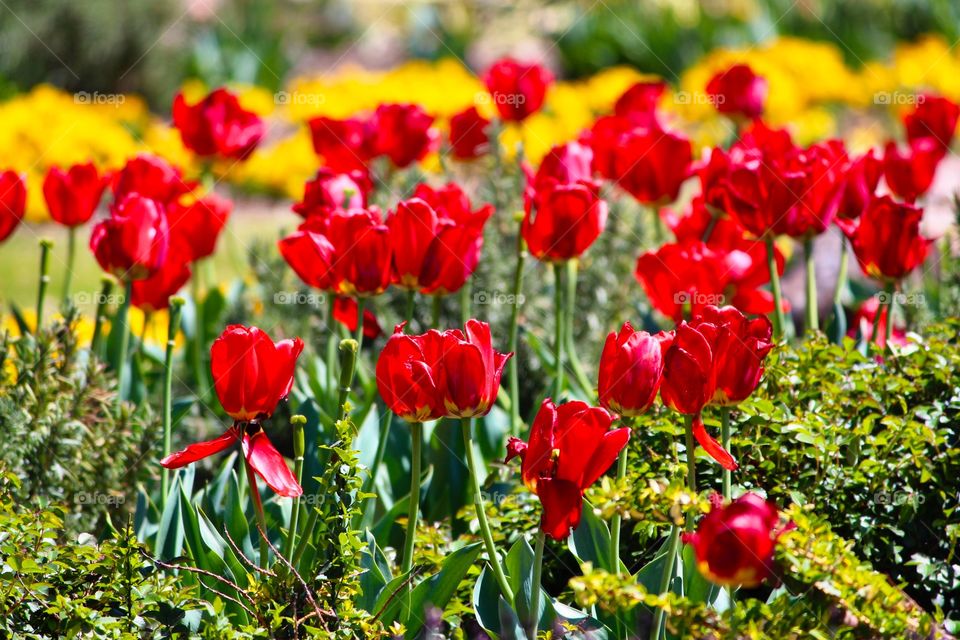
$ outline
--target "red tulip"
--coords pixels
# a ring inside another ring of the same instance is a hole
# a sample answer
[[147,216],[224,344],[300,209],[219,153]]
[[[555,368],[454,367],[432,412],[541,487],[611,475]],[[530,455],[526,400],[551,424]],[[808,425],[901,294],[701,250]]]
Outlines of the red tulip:
[[646,204],[661,204],[676,200],[681,186],[690,174],[692,159],[692,148],[688,139],[657,129],[635,128],[623,134],[612,151],[614,177],[618,184],[640,202]]
[[376,127],[371,120],[355,117],[341,120],[320,116],[308,121],[314,150],[323,159],[325,166],[337,173],[348,173],[355,170],[366,171],[367,164],[376,154]]
[[182,242],[173,242],[168,255],[161,268],[148,278],[131,282],[131,304],[145,312],[150,313],[169,308],[169,298],[176,294],[186,283],[192,275],[190,249]]
[[946,98],[933,95],[921,95],[915,109],[903,117],[907,139],[911,143],[921,139],[928,138],[933,139],[944,154],[948,151],[951,145],[960,115],[960,106]]
[[[852,338],[859,336],[865,340],[869,340],[874,334],[874,324],[879,323],[876,332],[876,345],[884,350],[886,346],[886,326],[888,313],[884,311],[885,307],[881,306],[879,296],[873,296],[862,303],[856,312],[847,335]],[[908,344],[905,324],[895,323],[891,332],[891,342],[898,346],[904,346]]]
[[637,82],[624,92],[616,102],[614,106],[615,115],[629,120],[633,125],[653,129],[661,129],[657,117],[658,104],[667,86],[663,81],[655,81]]
[[731,586],[755,587],[774,575],[774,549],[780,535],[791,526],[782,526],[777,508],[755,493],[746,493],[731,503],[724,506],[718,495],[712,500],[713,507],[700,524],[696,532],[683,534],[683,541],[692,547],[697,561],[697,567],[702,575],[715,584]]
[[433,329],[419,336],[405,335],[402,324],[397,326],[394,333],[387,341],[378,359],[376,367],[376,377],[380,394],[387,406],[402,419],[412,422],[426,422],[442,417],[446,414],[441,388],[442,382],[441,365],[443,334]]
[[489,151],[489,137],[487,131],[491,121],[481,115],[475,106],[471,106],[463,111],[451,116],[449,123],[449,139],[452,156],[461,160],[470,160],[481,156]]
[[327,166],[319,169],[314,179],[306,181],[303,200],[292,205],[292,210],[304,218],[314,215],[327,215],[330,211],[340,208],[345,209],[364,208],[367,203],[367,195],[373,187],[366,173],[361,171],[352,171],[348,173],[336,173]]
[[115,199],[119,201],[127,194],[136,193],[164,204],[170,204],[183,195],[192,191],[196,187],[195,183],[183,180],[181,170],[171,165],[160,157],[147,154],[140,154],[126,162],[123,168],[114,175],[112,187]]
[[564,261],[579,257],[593,244],[605,227],[608,212],[606,202],[599,196],[599,184],[582,180],[578,183],[556,184],[529,194],[526,199],[526,211],[521,227],[521,232],[531,254],[538,259],[551,262]]
[[211,346],[211,367],[216,391],[224,410],[235,420],[234,425],[221,436],[213,440],[190,445],[181,451],[169,455],[160,462],[165,468],[179,468],[224,450],[239,442],[247,463],[277,494],[287,497],[296,497],[302,494],[302,489],[281,455],[269,440],[260,425],[260,421],[272,415],[278,403],[288,395],[292,387],[296,361],[303,349],[303,342],[298,338],[274,343],[265,332],[255,327],[230,325]]
[[593,153],[590,147],[578,142],[569,142],[564,144],[552,147],[544,157],[529,187],[535,191],[540,191],[556,184],[568,184],[592,180],[592,165]]
[[110,178],[100,174],[93,163],[72,165],[67,171],[54,166],[48,171],[43,184],[43,193],[51,218],[64,226],[73,227],[83,224],[91,218],[99,205],[103,192]]
[[138,194],[129,194],[114,204],[109,217],[99,222],[93,229],[89,246],[101,267],[122,281],[147,279],[161,269],[167,257],[169,242],[169,231],[167,218],[162,204]]
[[608,470],[629,440],[630,432],[629,428],[609,429],[615,417],[604,409],[590,406],[580,401],[571,401],[556,407],[550,398],[544,400],[531,428],[528,443],[515,438],[509,438],[507,461],[516,456],[522,458],[521,475],[528,488],[539,496],[542,506],[541,530],[555,540],[565,539],[580,523],[583,492],[595,482]]
[[938,142],[931,138],[921,138],[912,142],[906,150],[902,150],[892,141],[886,145],[883,159],[885,180],[889,190],[906,201],[911,202],[926,194],[933,183],[938,165],[943,156],[943,152]]
[[[337,296],[334,302],[333,313],[333,319],[343,325],[353,334],[357,329],[359,319],[358,316],[359,305],[353,298]],[[365,309],[363,315],[363,337],[369,339],[375,339],[382,334],[382,330],[373,311],[369,309]]]
[[519,122],[540,110],[544,103],[547,91],[553,80],[552,74],[540,64],[526,64],[509,57],[500,59],[491,66],[484,75],[483,79],[502,120]]
[[733,307],[706,306],[692,323],[683,322],[677,327],[675,341],[666,352],[661,396],[665,405],[681,413],[693,416],[693,434],[706,452],[725,468],[733,470],[738,467],[731,455],[705,430],[700,413],[707,404],[731,405],[746,399],[756,387],[763,373],[763,360],[772,347],[770,340],[772,328],[765,315],[750,321]]
[[199,156],[229,158],[244,160],[253,152],[265,134],[265,124],[259,116],[243,108],[236,95],[223,88],[218,88],[193,105],[188,105],[182,93],[175,97],[172,109],[173,124],[180,132],[184,145]]
[[608,334],[600,359],[598,390],[600,404],[611,412],[624,416],[633,417],[645,413],[653,403],[659,390],[662,379],[664,355],[674,339],[672,333],[660,332],[655,335],[633,329],[629,322],[625,322],[619,333],[613,332]]
[[380,294],[390,284],[392,257],[390,234],[387,226],[383,224],[378,208],[333,211],[326,218],[310,217],[295,233],[279,241],[279,249],[284,258],[305,283],[316,288],[347,296],[368,296]]
[[211,256],[215,251],[217,240],[225,227],[233,206],[233,202],[210,191],[210,193],[188,205],[177,203],[169,208],[168,217],[171,235],[176,237],[190,250],[184,255],[190,262]]
[[24,176],[11,170],[0,172],[0,241],[4,240],[12,234],[24,216],[26,205],[26,184]]
[[437,130],[432,127],[435,118],[427,113],[417,104],[382,104],[377,109],[374,116],[376,131],[376,152],[389,158],[395,167],[403,168],[423,159],[428,153],[436,149],[439,138]]
[[843,194],[838,208],[836,223],[842,227],[850,221],[859,218],[876,191],[883,168],[881,162],[872,148],[850,164],[845,172]]
[[604,116],[597,119],[588,131],[581,136],[581,141],[591,149],[593,154],[592,169],[604,178],[611,180],[616,180],[617,174],[615,166],[619,149],[620,140],[625,131],[631,130],[631,122],[622,116]]
[[442,362],[438,387],[441,392],[447,417],[466,418],[487,415],[498,394],[503,368],[513,353],[503,354],[493,349],[490,328],[487,323],[472,319],[467,321],[464,333],[457,329],[444,331],[442,335]]
[[883,281],[899,281],[924,262],[931,242],[920,235],[920,223],[923,216],[923,210],[911,205],[897,202],[888,196],[873,198],[849,237],[854,252],[862,270],[870,277]]
[[754,73],[750,67],[744,64],[737,64],[713,76],[709,81],[706,87],[706,92],[711,98],[718,113],[736,115],[749,119],[756,119],[763,113],[764,105],[768,92],[768,85],[766,79]]

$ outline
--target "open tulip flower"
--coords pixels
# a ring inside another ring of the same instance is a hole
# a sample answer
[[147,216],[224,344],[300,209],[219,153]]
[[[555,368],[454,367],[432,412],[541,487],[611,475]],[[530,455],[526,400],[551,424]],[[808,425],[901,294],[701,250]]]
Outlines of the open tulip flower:
[[109,217],[99,222],[93,229],[90,241],[90,247],[97,261],[104,270],[123,281],[131,281],[145,279],[160,271],[166,259],[169,246],[169,228],[164,206],[156,201],[132,192],[113,206]]
[[0,242],[9,237],[20,223],[25,213],[27,193],[26,188],[26,182],[24,176],[12,170],[0,172]]
[[771,341],[772,326],[765,316],[749,319],[733,307],[706,306],[691,323],[683,322],[677,327],[674,341],[666,353],[661,394],[664,404],[681,413],[693,416],[692,427],[694,436],[707,453],[726,469],[735,470],[737,465],[732,456],[706,431],[701,416],[702,409],[711,404],[723,406],[737,404],[751,395],[761,379],[764,369],[763,361],[773,345]]
[[280,496],[295,497],[302,495],[302,489],[281,455],[269,440],[259,423],[273,414],[278,403],[288,395],[293,384],[296,361],[303,349],[303,342],[297,338],[274,343],[265,332],[256,327],[230,325],[214,342],[211,348],[211,368],[216,392],[221,404],[234,423],[224,434],[214,440],[193,444],[164,458],[160,465],[170,469],[179,468],[225,450],[239,443],[247,464]]
[[255,149],[265,134],[265,124],[258,115],[242,107],[237,96],[224,88],[217,88],[195,104],[188,105],[182,92],[175,97],[172,109],[173,124],[180,132],[184,145],[198,155],[204,157],[231,158],[244,161]]
[[660,332],[654,335],[633,329],[629,322],[625,322],[619,333],[613,331],[607,336],[600,359],[598,391],[600,404],[613,413],[628,417],[639,416],[646,412],[655,400],[661,384],[664,362],[664,355],[674,340],[672,332]]
[[752,120],[762,115],[768,92],[768,84],[765,78],[756,74],[747,64],[737,64],[714,75],[709,81],[706,87],[706,91],[718,112],[723,114],[739,116],[743,118]]
[[99,205],[103,192],[109,181],[109,176],[101,174],[92,162],[70,166],[66,171],[58,167],[53,167],[48,171],[43,184],[43,193],[51,218],[60,224],[69,227],[75,227],[83,224],[90,220]]
[[475,106],[471,106],[449,118],[449,139],[451,155],[458,160],[470,160],[480,157],[489,151],[489,136],[487,129],[492,122],[482,115]]
[[630,428],[609,429],[616,416],[601,408],[592,406],[580,401],[571,401],[557,407],[548,397],[541,406],[531,428],[528,443],[512,437],[508,442],[506,462],[518,455],[521,459],[521,475],[526,486],[539,496],[542,506],[541,530],[555,540],[563,540],[580,524],[583,492],[595,482],[609,469],[629,440]]
[[754,493],[747,493],[725,506],[718,494],[713,494],[711,511],[705,516],[695,533],[685,533],[682,538],[684,542],[692,547],[700,573],[714,584],[733,587],[740,586],[750,588],[760,585],[763,581],[774,577],[774,552],[778,537],[790,528],[790,524],[783,524],[776,506]]
[[869,276],[882,282],[895,282],[904,278],[926,259],[931,241],[920,234],[920,224],[924,212],[915,206],[897,202],[889,196],[879,196],[873,198],[857,224],[848,235],[854,252],[862,270]]
[[546,68],[538,64],[523,63],[512,58],[502,58],[494,63],[483,76],[483,80],[492,98],[494,104],[501,118],[506,121],[520,122],[540,110],[545,101],[548,88],[553,82],[553,76]]
[[347,173],[355,170],[366,171],[368,162],[376,155],[376,140],[377,134],[374,122],[368,117],[354,117],[343,119],[337,119],[321,116],[308,120],[312,143],[315,153],[321,157],[325,166],[337,173]]
[[427,154],[435,150],[439,142],[439,132],[433,127],[434,117],[426,113],[418,104],[382,104],[376,109],[373,119],[376,135],[375,150],[377,155],[387,156],[396,168],[404,168],[423,159]]

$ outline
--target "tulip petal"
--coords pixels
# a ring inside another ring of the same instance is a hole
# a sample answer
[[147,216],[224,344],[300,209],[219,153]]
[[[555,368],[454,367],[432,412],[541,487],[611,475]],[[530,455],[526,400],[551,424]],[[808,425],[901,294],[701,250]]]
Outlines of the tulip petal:
[[538,482],[537,490],[542,506],[541,528],[545,534],[555,540],[564,540],[569,535],[570,531],[578,526],[581,518],[582,500],[582,494],[579,487],[573,483],[565,480],[545,478]]
[[244,455],[252,468],[277,494],[286,497],[297,497],[302,495],[302,489],[280,453],[276,449],[264,432],[261,430],[251,435],[245,433],[242,440],[242,447]]
[[236,429],[231,427],[222,435],[214,439],[189,445],[184,449],[170,454],[161,460],[160,464],[164,467],[170,469],[180,468],[187,465],[230,448],[239,439]]
[[693,434],[697,441],[712,458],[716,461],[724,468],[732,471],[737,469],[738,465],[729,452],[726,451],[706,430],[701,417],[698,413],[693,420]]
[[629,440],[630,434],[630,428],[620,428],[605,433],[600,443],[589,462],[584,472],[582,488],[586,489],[599,479],[613,464]]

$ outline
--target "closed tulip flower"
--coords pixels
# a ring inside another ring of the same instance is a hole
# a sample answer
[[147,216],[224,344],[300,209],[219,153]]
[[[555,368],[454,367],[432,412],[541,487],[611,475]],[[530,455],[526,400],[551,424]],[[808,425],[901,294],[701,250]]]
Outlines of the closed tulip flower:
[[467,321],[463,333],[458,329],[444,331],[442,335],[440,388],[447,417],[467,418],[487,415],[498,395],[503,368],[513,353],[500,353],[493,348],[489,324],[472,319]]
[[354,171],[347,173],[337,173],[324,166],[317,173],[315,177],[305,183],[303,199],[292,206],[293,211],[305,218],[315,215],[324,216],[338,208],[346,209],[363,208],[367,205],[366,197],[372,186],[364,172]]
[[65,171],[58,167],[53,167],[48,171],[43,184],[43,193],[51,218],[60,224],[69,227],[75,227],[83,224],[90,220],[99,205],[103,192],[109,181],[109,177],[101,174],[93,163],[72,165]]
[[192,191],[196,187],[195,183],[183,179],[181,170],[158,156],[147,154],[140,154],[126,162],[123,168],[114,175],[112,187],[115,200],[119,201],[127,194],[136,193],[166,205],[173,203],[181,196]]
[[574,141],[552,147],[544,157],[533,179],[528,188],[538,192],[556,184],[569,184],[592,180],[592,168],[593,152],[589,146]]
[[193,105],[188,105],[182,93],[175,97],[172,109],[173,124],[180,132],[184,145],[199,156],[229,158],[244,160],[253,152],[265,134],[265,124],[258,115],[243,108],[236,95],[223,88],[218,88]]
[[916,107],[904,116],[903,120],[906,131],[907,141],[912,142],[920,139],[929,138],[933,140],[944,154],[949,150],[955,133],[960,112],[960,106],[945,97],[930,95],[921,95]]
[[599,479],[612,465],[629,440],[630,432],[629,428],[609,429],[615,417],[604,409],[590,406],[580,401],[568,402],[557,407],[549,397],[543,401],[531,428],[528,443],[511,437],[507,446],[507,461],[518,455],[521,459],[521,475],[526,486],[539,496],[542,506],[541,530],[554,540],[563,540],[580,524],[583,492]]
[[302,489],[281,455],[270,441],[260,425],[261,421],[271,416],[279,402],[289,394],[293,384],[296,361],[303,349],[303,342],[298,338],[274,343],[265,332],[256,327],[230,325],[214,342],[211,348],[211,367],[216,393],[226,413],[234,419],[234,424],[222,436],[210,441],[193,444],[164,458],[160,463],[167,468],[178,468],[225,450],[239,443],[247,463],[279,496],[296,497],[302,495]]
[[379,392],[387,407],[401,418],[409,422],[422,422],[434,420],[446,415],[441,388],[442,381],[441,366],[443,335],[439,331],[431,330],[422,335],[414,336],[404,334],[402,324],[397,326],[394,333],[387,341],[377,361],[376,376]]
[[634,329],[627,321],[618,333],[613,331],[607,336],[600,359],[599,368],[598,394],[600,404],[611,412],[627,417],[639,416],[646,412],[654,402],[661,385],[665,353],[673,341],[673,333],[661,332],[654,335]]
[[692,159],[692,148],[688,139],[657,129],[636,128],[621,136],[614,154],[613,173],[618,184],[641,203],[655,205],[675,201],[683,183],[690,175]]
[[376,140],[375,147],[377,155],[384,155],[389,158],[393,165],[398,168],[404,168],[422,159],[430,152],[435,150],[439,141],[439,132],[433,127],[434,117],[426,113],[418,104],[381,104],[374,114],[374,125],[376,129]]
[[185,205],[178,202],[169,208],[168,216],[171,235],[175,237],[189,249],[184,255],[190,261],[196,261],[211,256],[215,251],[217,241],[228,221],[233,205],[232,201],[211,192],[205,196]]
[[101,267],[121,280],[126,281],[146,279],[161,269],[166,259],[169,243],[169,227],[163,205],[149,198],[136,194],[129,194],[113,206],[109,217],[99,222],[93,229],[89,246]]
[[894,194],[911,203],[926,194],[932,185],[940,162],[943,156],[943,152],[938,142],[931,138],[921,138],[914,141],[906,148],[902,149],[893,142],[889,142],[886,146],[883,160],[885,181],[888,187]]
[[546,68],[538,64],[524,63],[508,57],[498,60],[484,73],[483,80],[502,120],[520,122],[540,110],[544,103],[548,89],[553,82],[553,76]]
[[715,107],[719,113],[738,116],[748,119],[758,118],[764,112],[764,106],[768,93],[768,85],[766,79],[756,74],[747,64],[736,64],[727,69],[716,74],[709,81],[706,87],[706,92],[710,96]]
[[8,169],[7,171],[0,172],[0,241],[4,240],[12,234],[23,218],[26,206],[26,184],[24,176]]
[[575,183],[553,185],[537,191],[527,198],[525,215],[521,227],[521,232],[531,254],[539,260],[551,262],[560,262],[579,257],[593,244],[605,227],[608,213],[607,203],[599,196],[599,184],[583,181]]
[[480,157],[489,151],[489,136],[486,130],[492,122],[480,114],[475,106],[472,106],[450,117],[449,126],[449,138],[451,153],[454,158],[461,160],[470,160]]
[[366,171],[368,162],[376,155],[376,144],[377,132],[375,124],[368,118],[356,117],[337,119],[322,116],[308,120],[312,143],[315,153],[322,158],[325,166],[337,173],[347,173],[355,170]]
[[789,529],[789,525],[783,525],[776,507],[755,493],[747,493],[727,505],[722,505],[718,495],[712,500],[713,507],[700,524],[695,533],[685,533],[682,540],[693,548],[699,572],[713,583],[725,586],[740,586],[750,588],[758,586],[765,580],[774,577],[774,551],[779,536]]
[[884,282],[894,282],[903,279],[926,259],[931,241],[923,237],[920,232],[920,224],[924,211],[914,206],[898,202],[889,196],[874,197],[849,236],[853,250],[861,268],[868,276]]

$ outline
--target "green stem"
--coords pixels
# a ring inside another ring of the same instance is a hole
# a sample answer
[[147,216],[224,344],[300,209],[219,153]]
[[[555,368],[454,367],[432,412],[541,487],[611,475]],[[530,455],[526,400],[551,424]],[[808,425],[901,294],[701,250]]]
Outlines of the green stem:
[[423,430],[423,423],[415,422],[410,424],[411,430],[411,467],[410,490],[408,501],[408,520],[403,555],[402,573],[408,573],[412,568],[417,525],[419,513],[419,504],[421,477],[421,469]]
[[[293,445],[294,449],[294,473],[298,484],[302,484],[302,476],[304,463],[305,443],[304,426],[307,419],[301,415],[294,415],[291,419],[294,431]],[[288,559],[292,557],[294,551],[300,511],[301,499],[299,495],[293,501],[290,524],[287,535],[285,553]]]
[[196,381],[200,407],[200,411],[203,412],[205,403],[208,397],[208,387],[206,371],[204,365],[205,328],[202,273],[199,262],[196,262],[193,277],[191,282],[192,288],[192,296],[194,303],[194,317],[193,356],[194,376]]
[[432,304],[431,327],[438,330],[439,326],[442,308],[442,297],[438,294],[432,294]]
[[[685,438],[687,465],[687,488],[692,494],[697,494],[696,479],[696,443],[693,435],[692,426],[693,416],[685,415]],[[693,527],[693,518],[686,518],[686,530],[691,531]]]
[[126,373],[128,369],[127,362],[127,357],[130,339],[129,312],[132,293],[132,280],[125,280],[125,289],[124,300],[118,312],[117,319],[121,337],[117,372],[118,378],[118,387],[115,408],[115,414],[118,420],[121,415],[124,387],[126,383]]
[[519,389],[519,369],[517,353],[518,341],[518,322],[520,307],[524,264],[526,254],[522,235],[518,231],[517,238],[517,257],[513,281],[511,313],[508,342],[508,352],[515,354],[508,363],[508,370],[509,392],[511,402],[510,417],[510,432],[515,436],[519,436],[521,427]]
[[46,291],[49,281],[49,264],[50,254],[53,247],[53,242],[48,239],[41,239],[39,244],[41,249],[40,270],[37,302],[36,307],[36,312],[35,335],[39,333],[43,323],[43,313]]
[[[622,517],[618,509],[611,518],[611,552],[612,564],[617,575],[621,573],[620,550],[620,544]],[[628,457],[628,448],[624,447],[620,452],[618,459],[617,470],[617,476],[618,483],[622,483],[626,476]]]
[[354,334],[354,339],[357,344],[356,350],[359,358],[360,351],[363,344],[363,320],[366,304],[366,299],[361,297],[357,299],[358,322]]
[[468,278],[460,290],[461,316],[461,324],[466,325],[466,323],[471,317],[472,307],[471,309],[472,295],[472,279]]
[[527,638],[536,640],[539,625],[543,556],[545,544],[545,533],[541,530],[536,533],[535,547],[534,549],[535,555],[533,565],[532,587],[530,613],[530,618],[527,630]]
[[93,332],[90,346],[91,362],[94,356],[100,357],[100,344],[102,332],[103,320],[105,319],[107,303],[110,298],[114,283],[113,279],[105,276],[101,279],[101,289],[97,301]]
[[818,299],[814,255],[813,236],[804,239],[805,264],[806,272],[806,329],[807,333],[816,332],[819,328],[818,305]]
[[[255,514],[263,537],[267,535],[266,521],[261,498],[254,470],[248,460],[244,457],[244,463],[247,475],[249,487],[253,501]],[[265,539],[259,540],[259,567],[266,568],[268,561],[268,554],[269,550]]]
[[[668,592],[673,573],[680,540],[680,527],[674,524],[671,529],[663,573],[661,575],[658,593],[662,595]],[[665,620],[665,611],[662,609],[657,609],[655,614],[652,632],[649,636],[650,640],[660,640],[663,632]]]
[[887,300],[887,307],[885,331],[885,345],[893,351],[892,339],[893,321],[893,314],[895,306],[896,288],[896,282],[889,281],[886,288]]
[[711,218],[703,233],[701,238],[702,242],[707,243],[712,235],[713,232],[718,221],[718,214],[711,212]]
[[555,297],[554,301],[555,321],[554,354],[555,376],[553,399],[555,403],[559,403],[564,384],[564,354],[563,350],[564,336],[564,293],[562,284],[563,272],[560,264],[554,262],[553,266]]
[[475,508],[479,524],[480,531],[490,562],[493,573],[503,595],[510,604],[514,604],[514,595],[506,577],[499,558],[486,515],[482,490],[478,473],[473,444],[471,426],[472,418],[462,418],[461,425],[463,438],[468,466],[473,486]]
[[578,385],[584,394],[591,395],[593,391],[593,386],[585,372],[582,364],[576,352],[573,331],[573,320],[575,313],[575,307],[578,267],[578,262],[575,258],[566,262],[566,289],[565,308],[564,347]]
[[406,292],[405,319],[406,322],[405,327],[405,333],[411,333],[412,329],[411,325],[415,306],[416,290],[411,289]]
[[833,301],[838,310],[842,301],[843,293],[846,288],[848,271],[849,255],[846,238],[842,236],[841,241],[841,253]]
[[[163,451],[165,456],[171,452],[172,444],[172,395],[173,355],[175,344],[175,339],[179,329],[184,301],[177,296],[170,299],[167,339],[164,363],[163,388],[163,420],[162,424],[163,432]],[[169,489],[170,473],[169,469],[163,467],[161,479],[161,504],[165,504]]]
[[[721,434],[722,446],[726,451],[730,451],[731,443],[730,409],[726,406],[720,407],[721,417]],[[726,502],[732,498],[732,472],[728,469],[723,469],[723,496]]]
[[780,280],[779,274],[777,268],[774,238],[772,234],[767,234],[765,238],[766,244],[768,268],[770,277],[771,289],[775,308],[773,319],[774,337],[779,340],[783,337],[785,325],[785,319],[782,306],[782,298]]
[[67,261],[63,284],[62,299],[62,303],[65,308],[68,305],[70,300],[70,292],[75,261],[76,243],[76,227],[70,227],[68,231]]

